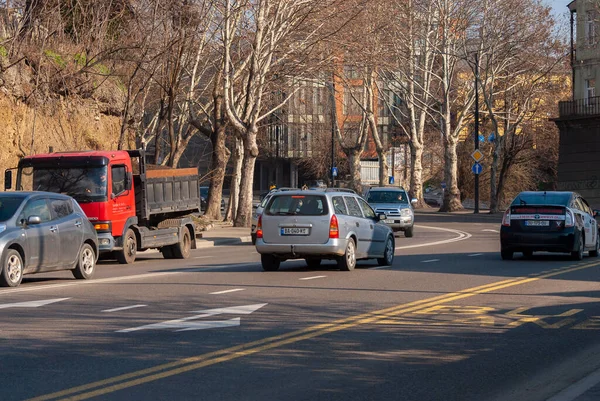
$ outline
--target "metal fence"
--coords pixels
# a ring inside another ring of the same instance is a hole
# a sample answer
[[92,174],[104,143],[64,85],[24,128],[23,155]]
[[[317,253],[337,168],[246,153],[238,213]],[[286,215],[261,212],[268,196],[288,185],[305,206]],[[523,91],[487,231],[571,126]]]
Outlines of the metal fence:
[[585,99],[581,99],[570,101],[559,101],[559,117],[595,116],[600,114],[600,96],[596,96]]

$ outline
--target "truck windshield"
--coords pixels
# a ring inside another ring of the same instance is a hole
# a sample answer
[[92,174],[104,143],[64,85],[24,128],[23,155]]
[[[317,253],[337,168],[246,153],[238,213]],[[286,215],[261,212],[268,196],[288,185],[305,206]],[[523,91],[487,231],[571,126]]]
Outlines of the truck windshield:
[[405,192],[401,191],[371,191],[368,193],[367,202],[370,203],[408,203],[408,199]]
[[21,190],[45,191],[66,194],[71,196],[81,203],[103,201],[107,200],[107,169],[104,165],[97,167],[42,168],[38,167],[27,167],[22,169],[21,174]]

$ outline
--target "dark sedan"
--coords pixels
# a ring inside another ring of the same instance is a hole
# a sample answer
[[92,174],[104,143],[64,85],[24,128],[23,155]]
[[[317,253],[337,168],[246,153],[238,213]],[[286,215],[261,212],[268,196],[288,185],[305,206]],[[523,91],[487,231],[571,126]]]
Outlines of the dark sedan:
[[92,277],[96,265],[98,250],[97,234],[93,226],[75,200],[68,196],[54,193],[38,192],[0,192],[0,286],[16,287],[21,283],[23,275],[56,270],[71,270],[76,279],[88,279]]
[[589,251],[590,256],[597,257],[599,250],[598,225],[589,204],[578,194],[574,192],[542,191],[520,193],[513,201],[504,214],[500,234],[502,259],[512,259],[514,252],[522,252],[525,257],[529,257],[536,251],[557,252],[570,253],[573,259],[581,260],[585,251]]

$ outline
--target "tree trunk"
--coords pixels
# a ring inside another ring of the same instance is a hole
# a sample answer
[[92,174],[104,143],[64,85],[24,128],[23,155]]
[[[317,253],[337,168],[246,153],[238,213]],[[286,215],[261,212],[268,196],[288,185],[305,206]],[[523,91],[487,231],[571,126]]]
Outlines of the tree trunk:
[[349,165],[351,181],[350,185],[351,189],[354,189],[358,194],[362,194],[362,189],[360,169],[360,158],[363,150],[357,149],[350,149],[347,153],[349,161]]
[[423,169],[422,164],[423,144],[414,138],[410,140],[411,158],[411,166],[410,189],[409,193],[412,199],[417,199],[417,202],[414,206],[418,208],[424,208],[429,206],[424,202],[423,189],[422,175]]
[[242,171],[242,166],[244,151],[242,140],[239,136],[236,136],[233,157],[234,165],[232,178],[230,188],[230,199],[225,219],[229,221],[233,220],[237,214],[239,201],[240,184]]
[[244,155],[242,167],[242,173],[240,185],[240,195],[238,208],[234,224],[235,227],[249,227],[251,222],[252,214],[253,185],[255,162],[258,155],[257,136],[257,128],[252,128],[247,131],[243,137],[244,147]]
[[[444,135],[444,156],[445,160],[444,177],[447,187],[444,192],[443,203],[439,211],[442,212],[451,212],[463,209],[460,199],[460,192],[458,186],[457,174],[458,168],[458,160],[456,148],[457,146],[457,139],[449,135]],[[451,129],[448,125],[447,130]],[[449,125],[449,121],[446,124]]]
[[498,210],[498,189],[499,183],[497,183],[497,177],[498,167],[500,156],[501,144],[502,137],[498,136],[498,138],[494,142],[494,149],[492,157],[492,161],[490,173],[490,213],[496,213]]
[[[230,152],[225,145],[226,129],[224,125],[218,125],[211,135],[210,139],[212,144],[211,171],[211,177],[209,195],[207,202],[207,209],[204,215],[212,220],[220,220],[222,217],[220,212],[223,186],[227,163],[230,156]],[[231,195],[230,202],[231,204]]]

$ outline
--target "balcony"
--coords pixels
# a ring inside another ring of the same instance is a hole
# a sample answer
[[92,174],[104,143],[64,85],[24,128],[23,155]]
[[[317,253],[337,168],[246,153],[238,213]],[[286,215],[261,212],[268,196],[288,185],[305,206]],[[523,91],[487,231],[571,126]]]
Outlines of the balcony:
[[596,96],[585,99],[581,99],[570,101],[560,101],[558,105],[559,107],[559,118],[587,117],[594,116],[600,116],[600,96]]

